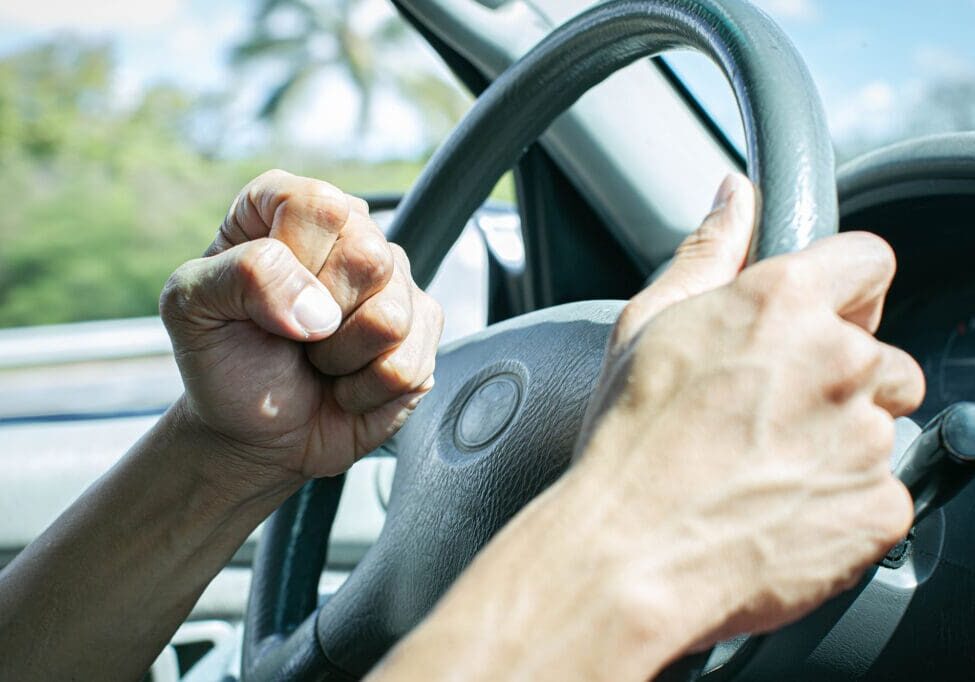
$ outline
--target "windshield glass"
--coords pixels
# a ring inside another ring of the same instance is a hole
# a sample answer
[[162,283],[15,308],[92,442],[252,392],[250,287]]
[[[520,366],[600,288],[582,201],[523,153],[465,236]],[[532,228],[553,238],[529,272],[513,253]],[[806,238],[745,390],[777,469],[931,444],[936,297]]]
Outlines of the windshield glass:
[[[970,39],[975,22],[975,3],[971,0],[933,0],[922,5],[914,0],[843,2],[836,0],[755,0],[789,35],[808,65],[824,105],[840,162],[889,143],[924,134],[975,129],[975,42]],[[694,53],[669,53],[666,60],[700,103],[736,147],[745,149],[738,111],[727,83],[710,62]]]

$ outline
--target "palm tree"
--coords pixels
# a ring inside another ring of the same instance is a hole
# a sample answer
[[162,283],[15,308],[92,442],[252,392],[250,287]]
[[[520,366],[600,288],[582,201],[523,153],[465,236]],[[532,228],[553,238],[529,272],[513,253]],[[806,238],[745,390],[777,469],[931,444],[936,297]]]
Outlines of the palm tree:
[[262,119],[275,119],[281,114],[288,100],[315,76],[326,71],[337,71],[343,74],[358,92],[360,104],[357,115],[357,131],[364,134],[369,123],[375,94],[380,88],[389,88],[435,117],[437,128],[435,135],[439,137],[445,118],[451,127],[467,105],[456,87],[430,72],[418,73],[394,68],[395,59],[381,60],[382,55],[391,55],[398,49],[404,49],[408,33],[403,22],[396,16],[387,17],[367,32],[356,26],[352,16],[363,0],[260,0],[251,34],[233,50],[233,61],[239,65],[271,60],[284,63],[287,75],[270,91],[258,113]]

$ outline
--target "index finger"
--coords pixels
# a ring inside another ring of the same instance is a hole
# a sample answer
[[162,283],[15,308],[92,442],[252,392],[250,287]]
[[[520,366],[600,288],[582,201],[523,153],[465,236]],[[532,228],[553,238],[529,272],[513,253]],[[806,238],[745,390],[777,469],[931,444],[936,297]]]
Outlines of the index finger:
[[740,279],[767,292],[769,287],[798,286],[804,295],[821,298],[842,318],[872,333],[876,332],[880,322],[884,301],[896,271],[896,258],[890,245],[878,236],[867,232],[847,232],[819,240],[801,252],[773,257],[746,268]]
[[228,212],[216,239],[206,254],[212,255],[243,242],[265,237],[275,238],[285,243],[305,267],[315,275],[321,270],[339,235],[349,220],[350,214],[367,210],[367,205],[360,199],[353,200],[339,189],[324,181],[293,175],[284,171],[274,170],[264,173],[253,180],[241,191]]

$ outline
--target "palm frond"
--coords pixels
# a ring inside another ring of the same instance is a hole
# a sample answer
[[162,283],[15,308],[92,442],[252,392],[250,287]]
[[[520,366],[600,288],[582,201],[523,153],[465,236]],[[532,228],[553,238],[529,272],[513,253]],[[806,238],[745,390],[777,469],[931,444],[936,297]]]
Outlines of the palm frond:
[[255,34],[232,49],[230,55],[231,63],[236,65],[258,59],[269,57],[302,57],[306,52],[308,41],[307,36],[303,35],[282,38],[269,36],[265,34]]
[[320,65],[306,65],[292,71],[285,80],[273,89],[258,112],[258,118],[265,120],[271,120],[279,116],[287,99],[303,85],[318,69]]

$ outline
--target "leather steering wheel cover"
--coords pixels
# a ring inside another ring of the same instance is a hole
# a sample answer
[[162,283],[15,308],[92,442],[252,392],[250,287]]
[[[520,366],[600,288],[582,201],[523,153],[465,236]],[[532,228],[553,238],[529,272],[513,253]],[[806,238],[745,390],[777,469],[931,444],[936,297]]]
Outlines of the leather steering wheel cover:
[[450,138],[441,146],[398,209],[389,234],[410,256],[414,278],[425,287],[474,210],[484,201],[502,173],[514,165],[527,146],[541,135],[554,119],[593,86],[634,60],[675,48],[692,48],[711,58],[726,74],[738,101],[746,134],[749,176],[761,190],[758,235],[751,248],[751,261],[801,249],[817,238],[835,233],[838,218],[833,149],[821,103],[811,76],[787,36],[764,14],[743,0],[622,0],[599,5],[562,25],[504,73],[481,96]]
[[[749,253],[752,260],[801,249],[813,240],[836,232],[837,216],[833,150],[813,82],[788,39],[769,18],[743,0],[620,0],[599,5],[561,26],[489,87],[434,157],[397,212],[389,237],[408,250],[417,283],[426,286],[467,220],[501,176],[558,115],[594,85],[632,61],[680,46],[702,51],[722,68],[737,96],[746,131],[750,177],[763,190],[759,199],[759,230]],[[425,502],[419,498],[397,501],[406,496],[399,471],[411,453],[402,451],[385,529],[374,547],[332,599],[289,635],[279,622],[261,625],[264,637],[245,635],[245,663],[260,647],[258,658],[269,663],[244,672],[246,680],[281,679],[286,674],[305,679],[335,679],[363,675],[399,637],[417,623],[460,569],[454,560],[441,576],[404,574],[384,541],[398,514]],[[553,310],[552,315],[566,315],[566,330],[579,323],[591,342],[563,353],[572,366],[584,363],[588,369],[566,386],[550,385],[544,402],[569,409],[561,436],[549,427],[550,416],[531,409],[533,429],[558,443],[540,443],[562,468],[548,466],[545,477],[530,476],[531,459],[504,475],[510,481],[535,481],[529,487],[536,493],[564,469],[599,365],[606,336],[620,304]],[[478,499],[460,500],[481,547],[527,500],[515,495],[501,514],[496,503],[485,521],[476,514]],[[312,537],[308,518],[272,524],[261,544],[289,551],[296,542],[325,542],[325,536]],[[263,605],[258,612],[272,612],[286,596],[269,584],[268,569],[282,564],[267,551],[255,563],[253,597]],[[430,399],[447,391],[438,371],[438,386],[404,428],[406,435],[440,427],[424,414],[443,416]],[[551,351],[552,339],[526,328],[517,344],[508,344],[509,360],[516,362],[523,349],[529,355]],[[451,489],[451,495],[474,495],[493,477],[489,466],[477,479]],[[391,600],[381,581],[395,578],[419,594],[408,595],[399,584],[400,601]],[[444,489],[459,480],[432,473],[423,483]],[[547,311],[526,316],[524,323],[548,324]],[[434,522],[431,533],[448,533],[452,529]],[[413,495],[431,497],[429,490],[418,489]],[[518,414],[512,422],[524,432]],[[254,626],[249,606],[247,628]],[[300,570],[316,570],[311,561]],[[262,590],[272,598],[254,597]]]

